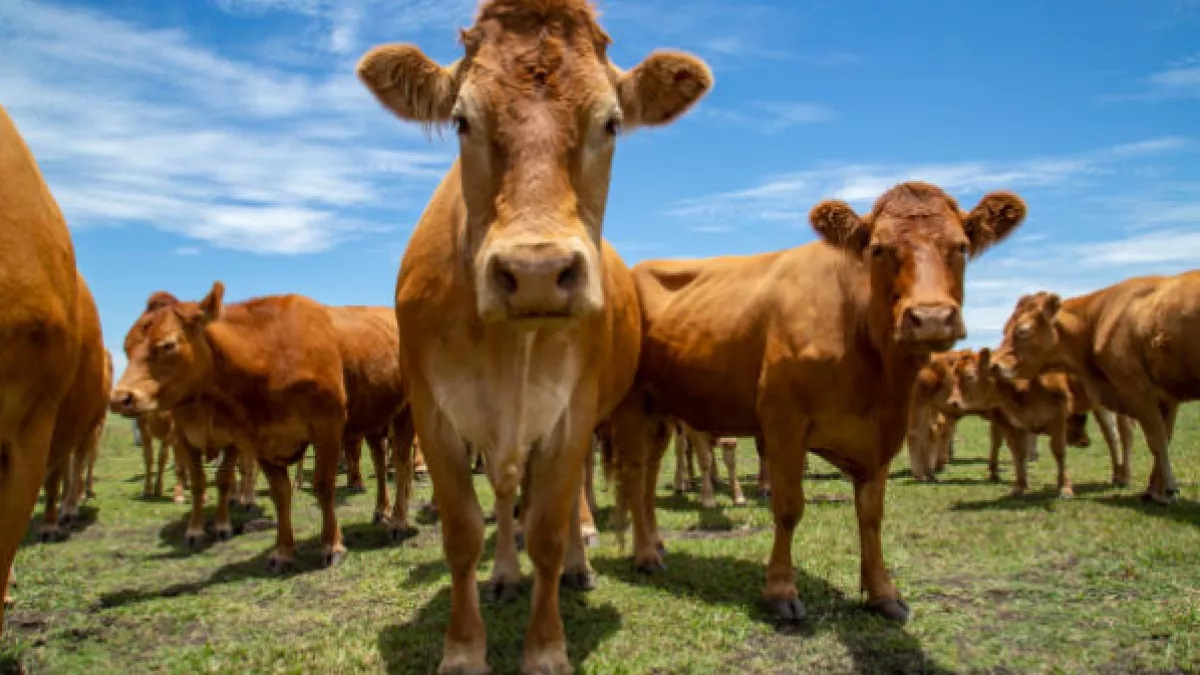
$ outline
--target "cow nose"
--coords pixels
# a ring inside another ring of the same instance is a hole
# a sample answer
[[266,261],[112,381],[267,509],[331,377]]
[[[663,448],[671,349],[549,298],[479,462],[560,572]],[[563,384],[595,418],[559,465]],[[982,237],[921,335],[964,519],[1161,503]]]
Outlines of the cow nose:
[[134,392],[130,390],[117,389],[113,391],[110,397],[110,408],[114,413],[121,414],[125,414],[133,411],[136,399]]
[[905,309],[901,321],[901,336],[909,342],[951,342],[965,336],[965,328],[962,324],[959,309],[954,304],[911,305]]
[[514,314],[521,316],[554,315],[569,313],[574,298],[580,291],[585,273],[585,257],[578,251],[546,252],[542,253],[522,251],[492,256],[489,280],[494,292],[503,298]]

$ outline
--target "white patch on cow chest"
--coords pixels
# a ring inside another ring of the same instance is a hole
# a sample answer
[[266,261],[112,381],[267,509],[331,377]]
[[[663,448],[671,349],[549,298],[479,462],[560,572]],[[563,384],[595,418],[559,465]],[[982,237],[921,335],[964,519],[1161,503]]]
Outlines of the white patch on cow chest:
[[489,447],[505,442],[523,414],[520,442],[527,446],[537,440],[551,437],[562,422],[569,408],[583,368],[580,351],[568,334],[539,332],[535,337],[530,354],[523,410],[519,406],[518,395],[522,374],[519,369],[521,342],[516,335],[500,344],[464,349],[462,342],[441,350],[434,350],[427,357],[427,375],[433,397],[438,407],[460,438],[474,445]]

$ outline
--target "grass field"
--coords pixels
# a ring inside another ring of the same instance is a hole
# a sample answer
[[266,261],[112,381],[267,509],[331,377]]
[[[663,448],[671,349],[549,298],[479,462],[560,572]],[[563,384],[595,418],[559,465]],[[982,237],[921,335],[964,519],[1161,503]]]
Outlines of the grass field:
[[[1200,406],[1182,410],[1172,451],[1182,494],[1173,508],[1143,504],[1138,498],[1151,463],[1139,433],[1132,489],[1110,489],[1107,451],[1092,425],[1093,447],[1068,453],[1078,498],[1066,502],[1053,497],[1053,459],[1047,450],[1031,468],[1031,496],[1009,499],[1007,486],[985,482],[986,427],[973,420],[959,426],[958,458],[937,485],[916,485],[908,474],[906,454],[897,458],[887,498],[883,545],[890,570],[916,615],[906,627],[891,625],[860,610],[858,541],[850,486],[820,460],[806,490],[810,501],[793,547],[808,624],[798,628],[777,628],[759,604],[771,540],[769,511],[754,496],[752,444],[743,443],[741,470],[752,506],[737,509],[723,490],[717,510],[701,511],[696,493],[675,498],[669,488],[671,461],[661,475],[658,507],[669,550],[668,571],[652,578],[636,576],[605,527],[611,496],[599,487],[601,544],[590,553],[600,581],[590,594],[564,591],[562,602],[570,655],[580,673],[1196,672],[1200,662]],[[308,489],[296,496],[297,570],[279,578],[268,573],[266,561],[274,536],[265,482],[258,493],[264,512],[235,515],[236,537],[193,554],[182,547],[186,506],[141,499],[141,450],[131,446],[128,421],[111,420],[97,473],[98,496],[84,507],[85,522],[62,544],[36,545],[31,532],[16,560],[15,600],[0,647],[0,672],[60,673],[225,672],[254,673],[435,672],[448,615],[449,581],[435,524],[421,523],[419,536],[396,546],[371,519],[373,496],[339,493],[339,516],[350,552],[343,565],[328,571],[318,567],[319,508]],[[496,673],[516,672],[529,602],[528,586],[517,603],[484,606],[491,663]],[[490,573],[490,540],[480,579]],[[429,485],[421,482],[416,499],[428,499]],[[490,504],[491,493],[479,477],[481,497]]]

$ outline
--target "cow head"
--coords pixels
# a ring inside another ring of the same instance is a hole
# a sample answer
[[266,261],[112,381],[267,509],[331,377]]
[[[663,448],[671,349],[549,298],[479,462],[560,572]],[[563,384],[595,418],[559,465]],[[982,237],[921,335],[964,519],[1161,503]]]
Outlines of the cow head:
[[862,260],[870,272],[873,303],[887,303],[891,313],[891,328],[893,340],[917,352],[938,352],[950,349],[957,340],[967,336],[962,314],[965,263],[1014,231],[1025,218],[1026,206],[1019,196],[1005,191],[987,194],[970,213],[963,212],[954,199],[937,186],[920,182],[905,182],[894,187],[879,198],[867,216],[861,218],[847,203],[835,199],[816,204],[809,215],[813,227],[823,240]]
[[983,348],[977,353],[968,353],[954,363],[948,380],[949,392],[946,406],[959,413],[980,413],[996,407],[998,394],[993,380],[989,371],[991,354],[989,349]]
[[713,86],[713,76],[704,61],[683,52],[656,52],[630,71],[622,71],[608,61],[606,51],[610,41],[585,0],[490,0],[482,5],[474,26],[460,34],[466,55],[444,68],[413,45],[382,45],[371,50],[358,62],[357,75],[382,105],[402,119],[428,125],[452,124],[458,136],[462,191],[466,209],[462,237],[481,319],[537,325],[556,324],[603,309],[600,243],[616,137],[623,130],[670,123],[682,115]]
[[1061,305],[1061,298],[1056,294],[1044,291],[1021,297],[1004,327],[1003,339],[992,362],[992,370],[998,376],[1006,379],[1035,377],[1047,367],[1056,363],[1059,338],[1056,322]]
[[149,411],[172,409],[200,391],[212,370],[212,355],[204,329],[222,314],[224,287],[219,280],[201,302],[181,302],[169,293],[157,292],[150,296],[144,311],[127,334],[124,345],[128,363],[111,396],[110,407],[113,412],[130,417]]

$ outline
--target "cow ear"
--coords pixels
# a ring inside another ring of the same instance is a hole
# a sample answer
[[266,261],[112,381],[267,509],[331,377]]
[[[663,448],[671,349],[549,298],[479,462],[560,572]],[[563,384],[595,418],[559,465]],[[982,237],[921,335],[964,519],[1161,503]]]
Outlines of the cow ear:
[[1021,224],[1026,216],[1027,210],[1025,202],[1013,192],[997,191],[985,195],[965,219],[964,227],[971,244],[971,256],[975,257],[1005,238]]
[[833,246],[847,251],[860,257],[870,241],[872,230],[870,225],[860,218],[850,205],[840,200],[827,200],[817,204],[810,212],[809,216],[812,227],[825,242]]
[[215,281],[211,290],[199,303],[199,308],[201,312],[200,318],[203,324],[207,324],[220,318],[223,312],[223,299],[225,288],[221,281]]
[[609,66],[617,73],[617,91],[625,128],[668,124],[679,118],[713,87],[714,77],[708,65],[701,59],[685,52],[662,50],[653,53],[641,63],[628,71],[622,72],[614,66]]
[[979,350],[978,355],[978,371],[981,376],[985,374],[989,371],[991,354],[989,348],[984,347]]
[[144,313],[149,313],[154,311],[163,307],[169,307],[179,304],[178,300],[173,294],[163,291],[157,291],[148,298]]
[[356,68],[358,78],[383,106],[402,119],[429,125],[443,124],[450,121],[460,85],[458,74],[461,60],[448,67],[443,67],[428,57],[417,46],[405,44],[390,44],[376,47],[367,52],[359,61]]
[[1047,293],[1044,297],[1042,301],[1041,311],[1048,321],[1053,321],[1061,308],[1061,300],[1060,296],[1054,293]]

